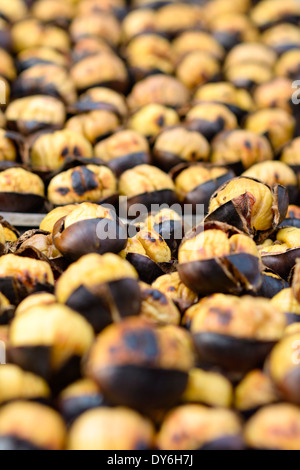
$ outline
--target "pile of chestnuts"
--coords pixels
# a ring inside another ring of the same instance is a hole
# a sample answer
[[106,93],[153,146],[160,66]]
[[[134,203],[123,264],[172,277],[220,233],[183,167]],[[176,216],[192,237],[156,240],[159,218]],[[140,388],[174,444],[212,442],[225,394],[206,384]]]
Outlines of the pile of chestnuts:
[[[0,450],[146,450],[159,451],[232,450],[300,450],[300,96],[294,84],[300,79],[300,0],[0,0]],[[23,219],[26,231],[12,225],[12,214]],[[33,214],[41,220],[40,227],[29,223]]]

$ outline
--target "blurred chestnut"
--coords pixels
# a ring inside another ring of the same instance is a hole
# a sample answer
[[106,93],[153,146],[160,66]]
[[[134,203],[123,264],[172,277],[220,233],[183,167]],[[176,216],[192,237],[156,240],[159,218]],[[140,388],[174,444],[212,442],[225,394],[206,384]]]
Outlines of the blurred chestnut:
[[159,277],[152,283],[152,287],[164,293],[168,298],[172,300],[182,313],[198,301],[198,296],[186,286],[181,280],[177,271],[173,273],[164,275]]
[[151,138],[156,136],[166,127],[177,125],[179,122],[179,117],[177,112],[171,108],[162,105],[156,104],[150,104],[143,107],[133,114],[129,120],[128,125],[129,129],[136,131],[148,138]]
[[235,392],[235,399],[234,404],[236,409],[247,416],[263,406],[278,402],[278,397],[274,385],[268,375],[259,369],[256,369],[249,372],[236,387]]

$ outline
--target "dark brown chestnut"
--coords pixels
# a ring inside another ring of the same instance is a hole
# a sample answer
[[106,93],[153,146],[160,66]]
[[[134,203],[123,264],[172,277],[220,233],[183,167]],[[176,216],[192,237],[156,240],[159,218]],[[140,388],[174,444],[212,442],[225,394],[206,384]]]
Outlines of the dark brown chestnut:
[[98,383],[104,395],[112,404],[127,406],[146,411],[157,409],[168,408],[177,402],[186,387],[189,369],[193,366],[193,355],[189,334],[182,329],[176,326],[169,325],[158,329],[144,320],[131,318],[125,320],[121,323],[110,326],[100,334],[90,352],[85,368],[86,374]]
[[162,292],[169,298],[172,300],[182,313],[183,313],[190,307],[198,301],[198,296],[186,286],[181,280],[177,271],[173,273],[164,275],[159,277],[152,283],[152,287]]
[[262,273],[262,283],[256,294],[259,297],[272,298],[281,291],[289,287],[289,283],[276,274],[272,271],[266,268]]
[[62,275],[58,281],[56,287],[56,295],[59,302],[64,304],[83,315],[93,327],[97,333],[113,322],[118,322],[124,317],[139,315],[141,307],[141,292],[138,283],[138,275],[132,266],[126,261],[115,255],[109,253],[103,256],[92,254],[83,257],[78,261],[70,266]]

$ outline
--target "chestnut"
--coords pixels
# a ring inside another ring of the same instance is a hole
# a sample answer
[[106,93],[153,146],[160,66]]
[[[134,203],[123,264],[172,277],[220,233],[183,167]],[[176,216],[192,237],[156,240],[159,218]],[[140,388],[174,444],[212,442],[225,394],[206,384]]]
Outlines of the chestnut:
[[106,86],[120,92],[125,92],[128,87],[128,74],[124,63],[115,53],[105,53],[103,52],[93,56],[85,58],[73,65],[70,72],[70,76],[78,91],[84,91],[91,87]]
[[43,182],[39,176],[24,169],[16,167],[17,168],[10,168],[1,172],[0,173],[0,210],[6,212],[29,212],[40,211],[43,207],[45,203],[45,198],[44,194],[45,190]]
[[246,424],[244,434],[246,443],[248,447],[254,450],[300,450],[300,437],[299,433],[300,423],[300,413],[298,407],[285,403],[281,403],[264,407],[258,411]]
[[70,27],[70,35],[73,41],[76,42],[82,38],[87,37],[97,37],[103,39],[112,46],[117,47],[121,38],[121,29],[120,24],[116,17],[111,12],[96,11],[98,12],[89,12],[78,14],[73,20]]
[[131,129],[141,134],[150,139],[156,136],[166,127],[177,125],[179,122],[179,118],[178,113],[174,110],[165,106],[157,104],[150,104],[143,107],[133,114],[129,120],[128,125],[129,129]]
[[273,72],[271,68],[265,66],[265,64],[257,62],[242,62],[227,68],[225,74],[225,78],[234,85],[238,88],[244,88],[250,92],[251,92],[254,87],[263,83],[267,83],[271,80],[273,76]]
[[292,402],[298,405],[300,404],[299,395],[299,344],[300,339],[299,332],[295,331],[285,335],[277,344],[273,349],[270,356],[269,367],[270,375],[278,390],[282,399]]
[[300,8],[299,3],[295,0],[287,0],[283,3],[279,1],[275,0],[268,0],[264,2],[256,4],[251,12],[251,18],[254,23],[262,30],[270,28],[270,27],[279,23],[288,22],[298,24],[300,17]]
[[199,361],[205,364],[216,365],[232,373],[244,373],[261,365],[276,343],[283,335],[286,324],[286,317],[281,311],[276,309],[269,300],[247,296],[241,297],[219,294],[214,295],[203,299],[197,304],[189,309],[191,318],[191,331]]
[[0,381],[1,385],[0,400],[1,405],[10,401],[19,399],[36,400],[49,399],[50,395],[50,391],[48,385],[42,378],[31,373],[25,372],[17,366],[12,364],[6,364],[6,367],[0,367]]
[[216,292],[239,294],[246,292],[256,292],[261,285],[260,262],[258,251],[256,246],[253,240],[235,228],[224,223],[216,222],[207,222],[197,226],[186,235],[179,249],[178,261],[179,260],[178,270],[180,278],[185,285],[195,292],[202,296],[212,294]]
[[106,404],[99,388],[92,380],[86,379],[81,379],[66,387],[59,395],[57,401],[59,411],[68,425],[72,424],[78,417],[87,411],[93,409],[106,405]]
[[58,128],[63,126],[66,116],[65,107],[62,102],[54,97],[44,95],[42,96],[30,96],[18,99],[8,104],[5,115],[7,120],[7,125],[9,129],[19,132],[25,136],[44,129]]
[[269,47],[259,42],[246,42],[237,45],[229,52],[226,58],[224,65],[225,69],[228,69],[232,67],[246,63],[252,63],[263,64],[267,68],[272,68],[275,66],[277,58],[277,54]]
[[278,309],[285,313],[289,324],[296,323],[300,322],[300,305],[294,296],[293,289],[291,288],[285,288],[272,298],[271,303]]
[[8,4],[4,1],[2,0],[0,4],[0,13],[1,17],[7,20],[8,22],[13,23],[17,22],[21,20],[27,16],[28,10],[26,4],[27,3],[22,0],[13,0]]
[[241,42],[255,42],[258,38],[258,31],[256,27],[246,15],[233,12],[229,12],[223,15],[218,15],[211,18],[210,24],[210,28],[216,40],[228,51]]
[[186,30],[200,29],[206,25],[203,9],[197,4],[173,3],[163,6],[157,10],[156,23],[158,31],[163,33],[170,37],[173,37]]
[[194,361],[193,351],[188,333],[179,327],[171,325],[157,328],[141,319],[129,318],[118,324],[111,325],[98,336],[95,343],[90,352],[85,369],[86,375],[98,383],[104,395],[112,404],[126,406],[145,411],[156,410],[169,407],[176,403],[186,388],[188,377],[188,372],[193,365]]
[[256,369],[249,372],[240,382],[235,389],[235,393],[234,408],[246,415],[253,414],[253,412],[262,407],[274,403],[278,401],[278,395],[272,382],[268,375],[259,369]]
[[88,165],[72,168],[57,175],[50,181],[48,188],[48,198],[51,203],[55,205],[62,205],[85,202],[86,201],[96,202],[100,203],[108,200],[115,196],[117,191],[117,182],[115,177],[111,170],[105,166]]
[[11,323],[9,348],[7,352],[9,361],[19,366],[24,370],[34,373],[46,379],[55,394],[75,380],[80,377],[80,361],[82,357],[89,349],[94,339],[92,327],[82,316],[63,305],[57,304],[45,305],[36,305],[29,308],[22,314],[17,316]]
[[274,26],[268,29],[261,35],[261,39],[263,43],[274,49],[277,54],[281,54],[289,50],[299,48],[300,44],[300,35],[298,26],[287,23],[283,23],[276,26]]
[[283,109],[288,112],[292,111],[291,97],[292,81],[284,77],[275,78],[268,82],[260,85],[256,88],[253,95],[255,104],[258,109],[271,108],[279,108]]
[[289,113],[282,109],[278,108],[274,108],[272,109],[263,109],[253,113],[246,118],[245,124],[245,128],[260,135],[265,135],[269,140],[275,152],[279,151],[283,145],[287,143],[293,137],[295,129],[295,119]]
[[126,6],[126,0],[86,0],[78,3],[78,14],[86,14],[104,12],[110,12],[114,14],[117,18],[122,17],[126,12],[124,10]]
[[143,204],[148,209],[150,209],[152,205],[164,203],[170,205],[174,204],[176,201],[175,186],[170,176],[165,173],[161,170],[153,166],[147,165],[139,165],[132,169],[125,171],[121,176],[119,182],[119,191],[121,196],[125,196],[129,199],[127,200],[128,216],[130,218],[135,218],[138,214],[134,213],[135,205],[139,205]]
[[[23,401],[17,401],[3,406],[0,410],[0,450],[53,450],[55,451],[64,449],[66,440],[66,430],[64,422],[58,413],[51,408],[42,404]],[[43,424],[41,429],[41,422]]]
[[129,129],[125,129],[114,133],[112,136],[99,142],[95,147],[95,156],[105,163],[114,171],[117,176],[120,176],[123,172],[139,165],[151,163],[151,157],[149,145],[147,139],[139,133]]
[[8,51],[11,51],[12,47],[12,43],[11,32],[10,27],[8,22],[2,18],[0,18],[0,47]]
[[204,2],[204,11],[207,17],[212,18],[218,15],[224,15],[228,13],[247,13],[251,6],[251,0],[237,0],[233,3],[226,0],[212,0],[208,2]]
[[157,32],[156,16],[156,12],[152,9],[148,8],[139,8],[129,11],[123,20],[122,25],[122,34],[123,42],[127,43],[133,38],[141,34],[150,32],[152,33]]
[[172,43],[174,52],[176,57],[179,61],[185,57],[189,53],[197,51],[201,51],[209,54],[216,59],[221,61],[224,57],[225,53],[224,48],[209,33],[202,31],[197,30],[195,31],[188,31],[184,32],[175,38]]
[[53,274],[50,266],[47,262],[26,257],[10,254],[6,254],[0,258],[0,283],[1,291],[9,300],[12,304],[17,304],[29,294],[39,291],[53,291],[54,281]]
[[199,104],[202,102],[212,102],[225,105],[234,113],[239,121],[246,116],[249,112],[254,110],[254,104],[251,95],[244,89],[239,89],[229,82],[219,82],[215,83],[208,83],[199,88],[194,95],[194,103]]
[[66,104],[71,104],[75,102],[77,98],[76,90],[73,81],[64,68],[58,65],[52,64],[38,64],[20,73],[13,84],[13,93],[16,98],[25,97],[29,95],[49,95],[62,100]]
[[201,403],[210,406],[215,407],[230,408],[233,400],[233,387],[230,381],[223,375],[218,372],[208,371],[199,368],[195,368],[190,371],[188,383],[187,387],[182,397],[182,401],[185,403]]
[[209,208],[209,213],[205,220],[210,221],[218,221],[230,223],[254,238],[259,242],[264,241],[277,227],[284,220],[288,206],[288,193],[286,188],[280,185],[276,185],[271,188],[267,185],[254,179],[242,176],[243,177],[235,178],[221,186],[211,198]]
[[21,72],[34,66],[40,64],[53,64],[67,68],[70,64],[70,59],[62,53],[58,51],[51,48],[45,47],[39,47],[27,49],[19,53],[17,59],[18,68]]
[[121,120],[125,119],[128,113],[126,101],[124,96],[111,89],[102,87],[95,87],[88,90],[80,96],[78,102],[71,106],[77,112],[87,112],[95,110],[104,110],[109,111],[115,113],[117,117]]
[[65,128],[82,135],[93,144],[94,144],[107,137],[117,130],[120,125],[120,121],[114,112],[105,110],[96,110],[86,113],[75,116],[69,119],[66,123]]
[[15,306],[11,305],[10,301],[1,293],[0,294],[0,326],[4,326],[9,324],[13,318],[15,314]]
[[258,163],[254,165],[241,175],[244,176],[259,180],[271,186],[278,184],[286,187],[288,191],[289,199],[290,204],[297,203],[298,199],[299,201],[300,194],[298,186],[298,179],[296,173],[287,165],[282,162],[278,161],[263,161],[265,162]]
[[128,105],[131,111],[135,111],[146,105],[155,103],[177,109],[179,110],[183,108],[187,105],[189,98],[189,93],[187,89],[180,81],[173,77],[160,74],[146,78],[135,84],[128,98]]
[[56,248],[66,257],[75,260],[86,254],[93,253],[103,254],[107,252],[119,253],[126,246],[127,240],[127,233],[124,225],[112,210],[96,204],[86,202],[75,207],[73,211],[61,219],[57,221],[53,229],[53,241]]
[[284,289],[289,288],[289,283],[276,274],[271,270],[265,268],[262,274],[262,282],[261,286],[258,290],[256,295],[259,297],[263,297],[271,299],[277,294]]
[[166,274],[159,277],[152,283],[152,287],[164,293],[168,298],[172,300],[182,313],[183,313],[190,307],[198,301],[198,297],[197,294],[190,290],[181,280],[179,276],[178,271],[170,274]]
[[16,79],[16,71],[13,59],[12,58],[9,53],[2,49],[0,49],[0,73],[1,77],[2,77],[9,81],[12,81]]
[[20,152],[20,147],[23,143],[21,138],[19,134],[12,132],[7,131],[3,129],[0,129],[0,160],[5,166],[5,162],[16,162]]
[[42,133],[37,135],[29,151],[29,160],[33,169],[42,172],[49,172],[59,170],[68,161],[83,157],[89,159],[93,158],[93,148],[89,141],[81,134],[69,129],[62,130],[50,133]]
[[94,328],[96,332],[100,331],[112,322],[117,322],[121,319],[130,316],[139,315],[141,306],[141,294],[138,282],[138,276],[135,270],[128,262],[113,254],[107,254],[103,256],[91,254],[81,258],[80,260],[70,266],[61,276],[56,285],[56,296],[59,302],[64,304],[83,315]]
[[292,167],[297,173],[299,176],[300,166],[299,152],[300,146],[300,137],[296,137],[298,138],[293,139],[285,145],[281,152],[280,159],[282,162]]
[[75,63],[79,62],[85,58],[97,55],[103,52],[109,53],[113,51],[110,45],[102,39],[95,37],[82,37],[74,46],[72,50],[72,57]]
[[284,227],[286,228],[281,228],[277,231],[275,241],[268,239],[259,248],[263,264],[285,279],[288,280],[290,274],[295,264],[300,252],[300,229],[295,227]]
[[128,65],[132,73],[136,80],[140,80],[153,73],[158,73],[173,74],[175,58],[171,43],[164,37],[154,34],[147,33],[133,38],[125,48],[124,55],[127,60]]
[[46,305],[46,306],[55,304],[56,303],[56,299],[55,295],[48,292],[37,292],[37,293],[27,296],[18,306],[15,311],[15,316],[18,316],[23,314],[29,309],[36,306],[41,306]]
[[142,318],[158,326],[163,325],[179,325],[181,317],[178,309],[170,298],[169,298],[161,291],[142,282],[140,284],[142,302],[140,314]]
[[151,228],[144,227],[146,228],[140,230],[133,238],[129,238],[126,247],[120,254],[124,258],[132,264],[138,273],[141,280],[150,284],[158,277],[173,270],[174,266],[171,256],[172,256],[171,251],[167,243],[160,234]]
[[174,168],[172,173],[174,174],[176,191],[178,199],[184,204],[191,204],[194,212],[197,213],[197,206],[203,204],[205,213],[208,213],[209,202],[211,197],[220,186],[234,177],[234,173],[226,168],[219,167],[215,167],[211,165],[200,164],[181,165]]
[[299,78],[300,70],[300,50],[294,49],[284,53],[278,60],[275,69],[275,75],[281,77],[286,77],[292,80],[296,80]]
[[46,25],[34,18],[27,18],[13,25],[11,29],[12,43],[14,51],[18,53],[33,47],[48,47],[56,49],[64,53],[68,53],[70,49],[70,39],[68,34],[60,28],[50,25]]
[[176,76],[188,89],[193,90],[198,87],[210,81],[213,81],[219,78],[220,72],[220,64],[210,53],[201,51],[195,51],[189,53],[181,60],[176,69]]
[[204,102],[193,107],[186,115],[185,122],[187,127],[192,130],[201,133],[209,142],[218,134],[223,131],[236,129],[238,126],[237,118],[225,105],[215,103]]
[[158,136],[154,144],[153,153],[154,161],[159,167],[165,171],[169,171],[178,164],[186,162],[207,161],[209,157],[210,147],[206,139],[202,135],[197,132],[192,131],[183,127],[176,127],[162,131]]
[[163,422],[157,437],[157,447],[162,450],[244,450],[244,445],[242,435],[242,428],[240,420],[237,414],[230,410],[219,408],[210,408],[195,404],[189,404],[180,406],[170,411]]
[[40,0],[39,2],[35,2],[32,7],[31,11],[34,17],[43,22],[47,24],[53,24],[66,30],[69,26],[71,21],[75,14],[75,10],[71,2],[61,2],[58,0]]
[[133,410],[126,408],[116,407],[118,408],[99,408],[88,411],[79,417],[71,427],[68,438],[68,450],[128,450],[148,450],[153,448],[155,431],[152,422]]
[[68,205],[55,208],[46,215],[45,216],[40,225],[40,230],[51,233],[53,232],[53,228],[57,221],[64,217],[73,211],[76,207],[75,203],[74,205]]
[[300,228],[300,207],[292,204],[293,205],[289,205],[287,214],[285,219],[281,224],[283,227],[292,226],[299,228]]

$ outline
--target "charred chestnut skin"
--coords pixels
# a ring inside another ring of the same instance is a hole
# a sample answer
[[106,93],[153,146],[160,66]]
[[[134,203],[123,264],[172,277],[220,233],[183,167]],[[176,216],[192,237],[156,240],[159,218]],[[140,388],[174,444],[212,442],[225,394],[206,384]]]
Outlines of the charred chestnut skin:
[[296,259],[300,257],[300,248],[296,248],[294,249],[290,249],[283,253],[275,254],[270,254],[262,256],[262,261],[265,266],[278,274],[282,278],[287,281],[288,281],[292,270],[296,263]]
[[175,264],[171,262],[169,263],[157,263],[148,257],[137,253],[128,253],[126,257],[127,261],[131,263],[139,274],[140,280],[148,284],[152,284],[157,278],[165,274],[168,274],[176,270]]
[[261,366],[265,359],[276,343],[275,341],[260,341],[253,339],[245,339],[237,338],[210,332],[196,333],[193,337],[195,348],[199,357],[201,358],[203,362],[212,365],[217,365],[231,372],[241,372],[245,373],[257,367]]
[[[64,227],[65,217],[56,222],[53,229],[53,240],[56,247],[63,255],[70,259],[75,260],[86,254],[93,253],[103,254],[107,252],[118,253],[125,248],[127,241],[127,235],[126,230],[122,222],[116,217],[112,219],[98,218],[80,221],[73,224],[66,229]],[[97,234],[101,232],[101,226],[107,229],[105,233],[115,234],[111,238],[107,238],[101,241]]]
[[279,276],[271,276],[272,272],[273,271],[269,270],[262,273],[262,283],[256,295],[260,297],[270,298],[271,299],[272,298],[282,290],[289,287],[289,283],[285,280],[283,279]]
[[[260,287],[262,282],[259,263],[259,258],[247,253],[238,253],[225,256],[221,258],[214,258],[179,264],[177,268],[182,282],[193,291],[203,296],[214,294],[215,292],[224,293],[231,293],[237,295],[249,290],[254,292]],[[207,222],[203,225],[205,230],[216,228],[223,230],[231,234],[236,234],[241,233],[234,227],[224,223],[212,222]],[[183,242],[188,238],[193,238],[204,229],[201,223],[187,235]],[[229,271],[234,275],[228,276]]]

